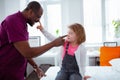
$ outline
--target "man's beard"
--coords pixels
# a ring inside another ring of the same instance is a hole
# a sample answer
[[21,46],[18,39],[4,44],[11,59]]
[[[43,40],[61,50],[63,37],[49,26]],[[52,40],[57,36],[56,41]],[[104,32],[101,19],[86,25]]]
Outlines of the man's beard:
[[32,27],[34,25],[31,20],[27,20],[27,23]]

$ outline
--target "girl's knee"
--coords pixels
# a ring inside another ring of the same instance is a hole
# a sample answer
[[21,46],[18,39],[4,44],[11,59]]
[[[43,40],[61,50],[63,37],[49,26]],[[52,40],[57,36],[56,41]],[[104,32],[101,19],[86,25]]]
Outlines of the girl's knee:
[[67,74],[60,72],[59,71],[55,79],[56,80],[67,80],[68,77]]
[[70,76],[70,80],[82,80],[82,76],[78,74],[73,74]]

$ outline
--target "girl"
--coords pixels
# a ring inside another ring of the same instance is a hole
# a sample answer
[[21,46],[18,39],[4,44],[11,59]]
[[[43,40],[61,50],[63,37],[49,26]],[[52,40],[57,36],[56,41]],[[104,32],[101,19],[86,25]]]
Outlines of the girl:
[[[70,25],[69,28],[68,33],[63,45],[61,55],[61,68],[57,75],[55,80],[88,80],[86,79],[91,77],[89,76],[84,76],[85,72],[86,58],[86,50],[83,44],[85,42],[86,38],[85,31],[82,25],[77,23]],[[48,32],[40,25],[41,26],[36,27],[41,30],[41,31],[44,35],[47,38],[51,41],[55,39],[55,37]]]

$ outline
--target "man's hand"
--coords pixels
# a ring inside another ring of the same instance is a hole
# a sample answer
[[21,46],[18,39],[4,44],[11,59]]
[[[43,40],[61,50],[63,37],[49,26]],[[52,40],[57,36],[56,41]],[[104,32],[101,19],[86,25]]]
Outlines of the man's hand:
[[44,72],[42,70],[42,68],[41,70],[38,66],[35,70],[35,72],[36,72],[39,79],[40,79],[44,76],[46,76]]
[[65,35],[57,38],[52,42],[56,47],[59,46],[63,45],[64,41],[64,39],[62,39],[68,35]]

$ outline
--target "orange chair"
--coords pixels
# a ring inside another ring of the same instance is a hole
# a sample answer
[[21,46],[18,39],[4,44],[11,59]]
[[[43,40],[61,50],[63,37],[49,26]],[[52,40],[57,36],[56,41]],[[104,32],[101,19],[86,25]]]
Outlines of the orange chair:
[[112,47],[108,47],[104,46],[100,48],[100,66],[111,66],[109,62],[111,59],[116,58],[120,58],[120,46]]

